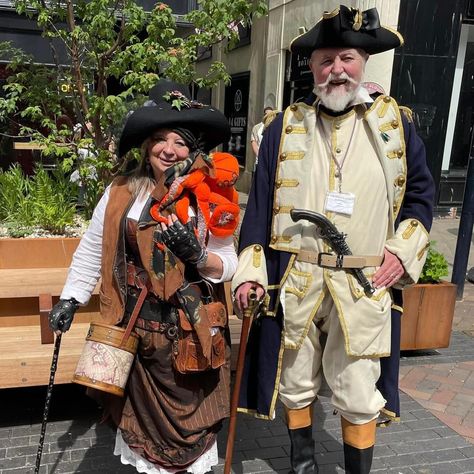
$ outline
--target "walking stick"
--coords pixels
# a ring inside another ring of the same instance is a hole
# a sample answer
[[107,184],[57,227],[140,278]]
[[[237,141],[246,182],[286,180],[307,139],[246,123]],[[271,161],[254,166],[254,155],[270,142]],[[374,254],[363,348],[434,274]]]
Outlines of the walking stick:
[[244,360],[246,349],[249,330],[253,316],[258,306],[259,302],[256,291],[252,288],[248,294],[248,307],[243,312],[243,317],[237,363],[234,387],[231,400],[229,426],[226,449],[226,453],[224,469],[224,474],[230,474],[232,461],[235,436],[237,413],[241,382],[244,365]]
[[56,336],[50,372],[50,377],[47,392],[45,404],[43,413],[43,417],[40,438],[37,453],[35,469],[35,474],[39,473],[44,441],[49,410],[50,404],[51,402],[52,392],[59,353],[61,341],[62,333]]

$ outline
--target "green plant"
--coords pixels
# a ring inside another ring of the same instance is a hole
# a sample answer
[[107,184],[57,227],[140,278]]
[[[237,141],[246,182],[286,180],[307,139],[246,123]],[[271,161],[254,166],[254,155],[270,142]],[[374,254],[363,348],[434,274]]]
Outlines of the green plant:
[[419,283],[435,283],[441,281],[442,278],[448,276],[448,263],[444,255],[435,249],[436,241],[430,241],[430,245],[425,263],[421,274],[419,279]]
[[37,226],[53,234],[63,234],[67,225],[73,225],[76,211],[77,186],[69,182],[68,177],[58,170],[48,172],[40,165],[36,166],[34,175],[30,177],[24,175],[19,165],[15,164],[6,172],[0,171],[0,218],[12,237],[22,237],[33,233]]

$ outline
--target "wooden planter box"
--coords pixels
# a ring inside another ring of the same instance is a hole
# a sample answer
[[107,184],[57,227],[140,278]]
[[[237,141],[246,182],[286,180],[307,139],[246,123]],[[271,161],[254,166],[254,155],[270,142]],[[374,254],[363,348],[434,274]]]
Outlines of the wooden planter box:
[[10,238],[0,239],[0,269],[42,268],[66,268],[70,265],[72,256],[79,243],[80,238],[61,238]]
[[445,348],[449,346],[456,298],[456,285],[448,282],[444,281],[439,283],[427,284],[423,283],[414,285],[403,290],[404,310],[401,322],[401,350],[411,350]]

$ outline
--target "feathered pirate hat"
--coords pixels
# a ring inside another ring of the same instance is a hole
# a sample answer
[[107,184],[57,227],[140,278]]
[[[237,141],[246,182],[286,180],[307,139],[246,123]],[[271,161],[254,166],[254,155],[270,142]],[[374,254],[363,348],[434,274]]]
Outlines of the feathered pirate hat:
[[379,17],[376,7],[363,11],[341,5],[331,12],[325,12],[322,17],[311,30],[295,38],[290,45],[290,50],[293,54],[298,53],[310,56],[313,51],[320,48],[342,47],[359,48],[370,54],[374,54],[386,51],[403,45],[404,41],[400,33],[396,31],[380,25]]
[[199,142],[199,147],[206,152],[227,140],[230,135],[230,129],[227,119],[221,112],[214,108],[188,99],[189,92],[185,86],[169,80],[162,79],[149,91],[149,99],[144,105],[133,112],[127,119],[120,138],[118,154],[120,158],[126,154],[130,149],[141,146],[144,140],[150,136],[156,130],[162,128],[181,128],[190,130]]

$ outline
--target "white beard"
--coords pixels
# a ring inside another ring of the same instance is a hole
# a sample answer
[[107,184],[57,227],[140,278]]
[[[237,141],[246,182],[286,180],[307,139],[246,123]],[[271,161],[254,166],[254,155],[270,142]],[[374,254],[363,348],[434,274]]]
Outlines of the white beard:
[[345,79],[349,82],[343,87],[334,88],[329,94],[327,91],[329,82],[335,78],[334,76],[330,75],[325,83],[316,85],[316,92],[322,104],[329,109],[336,112],[340,112],[346,109],[347,107],[356,97],[361,84],[354,80],[345,74],[343,74],[336,79]]

